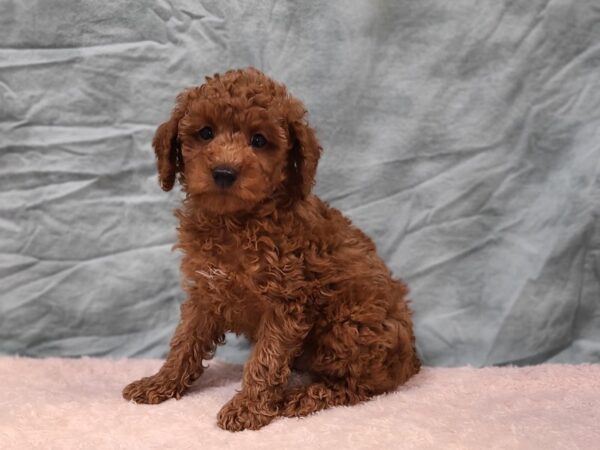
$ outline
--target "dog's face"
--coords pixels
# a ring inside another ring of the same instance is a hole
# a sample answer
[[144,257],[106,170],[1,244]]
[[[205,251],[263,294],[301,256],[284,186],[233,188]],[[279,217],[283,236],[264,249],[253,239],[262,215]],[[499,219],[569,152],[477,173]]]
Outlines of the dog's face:
[[248,69],[229,72],[209,78],[202,86],[186,90],[178,96],[176,106],[170,119],[158,128],[153,143],[157,158],[161,188],[171,190],[179,171],[179,179],[188,196],[200,207],[219,214],[228,214],[252,209],[256,204],[277,194],[293,200],[306,197],[311,190],[321,149],[314,133],[304,120],[305,112],[302,103],[288,95],[285,87],[275,82],[256,69]]

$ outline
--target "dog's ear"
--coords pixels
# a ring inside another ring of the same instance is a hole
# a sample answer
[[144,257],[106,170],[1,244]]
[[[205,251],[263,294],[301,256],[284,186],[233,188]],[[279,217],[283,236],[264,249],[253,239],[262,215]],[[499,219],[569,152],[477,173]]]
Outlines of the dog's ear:
[[288,116],[288,125],[291,147],[289,151],[288,166],[288,189],[293,196],[301,198],[305,198],[309,195],[314,184],[317,166],[322,150],[322,149],[317,139],[315,131],[309,126],[305,119],[306,111],[303,104],[299,101],[295,99],[291,99],[290,112]]
[[185,114],[190,91],[191,90],[187,90],[178,95],[175,108],[173,110],[169,120],[160,125],[156,131],[152,143],[156,156],[159,179],[159,184],[164,191],[170,191],[174,185],[177,173],[181,171],[183,167],[183,162],[178,135],[178,130],[179,122]]

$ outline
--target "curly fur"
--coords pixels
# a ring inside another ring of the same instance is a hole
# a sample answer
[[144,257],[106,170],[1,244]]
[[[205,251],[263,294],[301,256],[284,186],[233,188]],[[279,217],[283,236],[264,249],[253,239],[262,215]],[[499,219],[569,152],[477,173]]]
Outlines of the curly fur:
[[[153,141],[162,189],[171,190],[178,176],[186,197],[176,214],[180,222],[177,247],[184,253],[181,268],[187,295],[167,360],[157,374],[132,383],[123,390],[124,398],[140,403],[157,403],[181,395],[204,372],[203,361],[211,358],[227,331],[245,335],[256,344],[245,366],[241,390],[218,413],[218,425],[227,430],[258,429],[279,416],[303,416],[327,407],[353,404],[396,388],[419,370],[405,285],[394,278],[376,253],[375,244],[346,218],[311,193],[321,149],[313,129],[306,123],[304,105],[288,94],[286,88],[253,68],[208,77],[204,85],[188,89],[179,95],[171,118],[159,127]],[[223,163],[240,173],[234,184],[228,190],[216,186],[210,171]],[[307,385],[287,386],[292,367],[309,372],[313,381]],[[267,147],[256,149],[249,145],[252,134],[259,132],[267,138]],[[213,139],[199,139],[198,131],[207,125],[214,129]]]

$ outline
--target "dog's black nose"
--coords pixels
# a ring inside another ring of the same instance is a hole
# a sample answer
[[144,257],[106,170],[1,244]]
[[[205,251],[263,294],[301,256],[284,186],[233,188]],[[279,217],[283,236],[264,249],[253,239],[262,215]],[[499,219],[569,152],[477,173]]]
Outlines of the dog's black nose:
[[222,167],[217,167],[212,170],[212,175],[215,182],[220,188],[228,188],[234,183],[237,178],[237,173],[234,169],[229,167],[221,166]]

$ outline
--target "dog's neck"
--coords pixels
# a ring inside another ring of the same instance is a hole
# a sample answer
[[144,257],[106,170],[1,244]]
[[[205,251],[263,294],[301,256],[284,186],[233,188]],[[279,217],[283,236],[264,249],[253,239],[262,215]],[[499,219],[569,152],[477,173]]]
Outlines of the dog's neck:
[[176,215],[179,219],[182,227],[191,228],[209,233],[213,230],[225,230],[234,231],[249,227],[260,223],[264,224],[269,223],[271,224],[279,222],[282,217],[287,216],[292,213],[297,200],[292,199],[287,195],[274,195],[259,203],[249,210],[239,211],[233,213],[221,214],[208,210],[202,206],[201,202],[190,196],[186,196],[182,203],[182,207],[176,211]]

